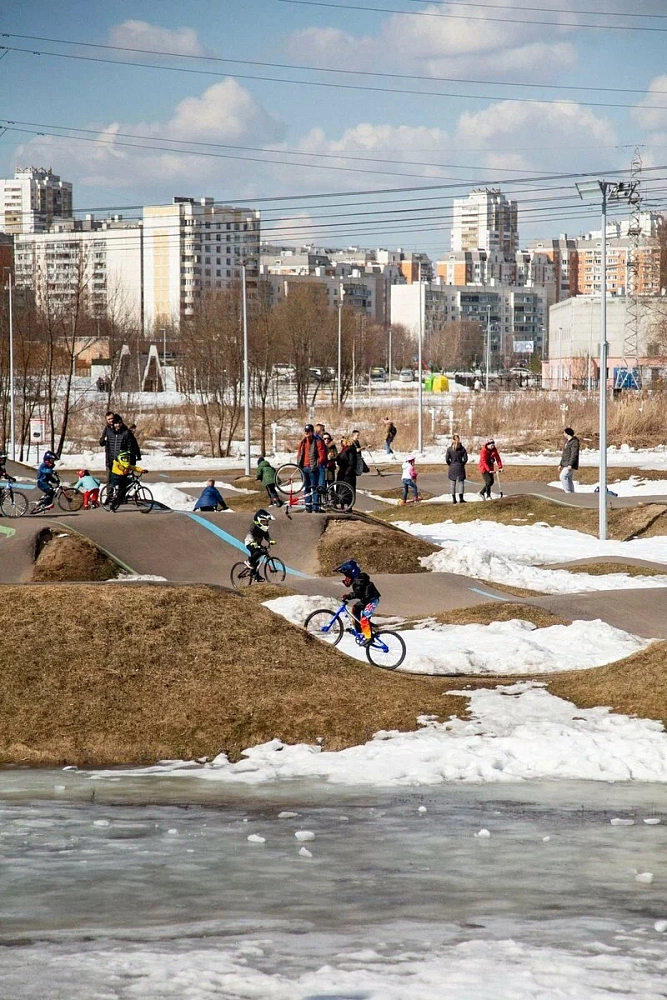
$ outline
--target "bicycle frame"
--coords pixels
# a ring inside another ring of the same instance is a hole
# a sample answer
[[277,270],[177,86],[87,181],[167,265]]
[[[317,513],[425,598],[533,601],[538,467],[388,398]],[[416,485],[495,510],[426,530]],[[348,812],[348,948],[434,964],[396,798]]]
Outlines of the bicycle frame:
[[[343,602],[336,612],[332,612],[332,617],[330,623],[321,630],[324,634],[328,633],[335,621],[342,617],[349,622],[352,629],[354,637],[358,644],[366,643],[366,638],[363,633],[359,629],[355,620],[348,607],[346,602]],[[376,638],[371,624],[371,639],[372,643],[377,644],[377,648],[384,652],[388,652],[388,647],[380,640]]]

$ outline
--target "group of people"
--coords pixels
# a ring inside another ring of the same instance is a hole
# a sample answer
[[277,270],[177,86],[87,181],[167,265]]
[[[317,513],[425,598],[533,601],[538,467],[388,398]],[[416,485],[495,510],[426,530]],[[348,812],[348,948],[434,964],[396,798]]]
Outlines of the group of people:
[[356,493],[357,476],[369,471],[363,456],[358,429],[354,429],[350,434],[341,436],[339,448],[329,432],[321,422],[315,425],[309,423],[304,426],[304,435],[299,443],[297,451],[297,464],[304,474],[304,496],[306,512],[319,512],[321,508],[321,497],[326,485],[338,481],[348,483]]

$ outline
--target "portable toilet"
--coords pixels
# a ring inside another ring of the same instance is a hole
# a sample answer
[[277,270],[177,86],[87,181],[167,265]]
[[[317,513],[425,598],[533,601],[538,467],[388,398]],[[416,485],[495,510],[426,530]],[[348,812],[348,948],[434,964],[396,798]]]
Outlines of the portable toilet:
[[423,386],[424,390],[429,392],[433,391],[433,387],[434,377],[432,374],[429,374],[424,377],[423,382]]
[[447,377],[441,374],[439,374],[433,377],[433,391],[438,392],[447,392],[449,389],[449,381]]

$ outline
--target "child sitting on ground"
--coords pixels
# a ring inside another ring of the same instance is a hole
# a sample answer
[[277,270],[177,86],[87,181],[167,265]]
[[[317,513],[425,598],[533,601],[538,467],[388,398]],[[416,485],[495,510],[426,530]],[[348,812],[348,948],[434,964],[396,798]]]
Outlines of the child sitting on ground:
[[276,519],[266,509],[258,509],[255,514],[253,521],[244,541],[250,557],[244,564],[252,570],[253,579],[259,579],[258,568],[264,550],[276,543],[270,537],[268,528],[271,521]]
[[99,507],[99,492],[101,484],[100,480],[94,477],[88,470],[85,469],[77,471],[78,479],[73,488],[83,493],[83,509],[89,509]]
[[261,481],[266,490],[271,505],[281,507],[283,502],[278,496],[275,484],[276,480],[276,470],[263,455],[258,458],[256,479]]
[[219,491],[215,486],[215,479],[209,479],[202,493],[195,503],[194,508],[195,511],[199,510],[203,512],[213,512],[219,510],[225,511],[230,509]]
[[355,560],[348,560],[334,569],[334,573],[342,573],[344,577],[343,583],[346,588],[351,586],[352,594],[343,595],[343,599],[355,598],[356,603],[352,606],[351,611],[353,618],[358,625],[364,637],[366,643],[370,643],[372,636],[371,619],[379,604],[381,595],[367,573],[363,572]]
[[409,455],[403,464],[402,469],[402,474],[403,496],[399,503],[406,504],[409,490],[412,490],[413,494],[412,500],[417,501],[420,499],[417,487],[417,472],[415,466],[415,455]]

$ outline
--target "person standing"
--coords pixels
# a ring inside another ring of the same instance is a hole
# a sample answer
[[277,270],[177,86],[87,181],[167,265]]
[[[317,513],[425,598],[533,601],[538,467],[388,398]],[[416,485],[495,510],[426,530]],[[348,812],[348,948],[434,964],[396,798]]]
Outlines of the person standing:
[[326,472],[327,453],[324,443],[320,437],[315,434],[313,424],[306,424],[304,430],[304,435],[299,444],[297,452],[297,465],[303,470],[305,491],[304,498],[306,512],[320,512],[320,486],[323,485]]
[[397,433],[397,429],[389,417],[386,417],[384,421],[385,425],[385,450],[388,455],[393,456],[394,454],[392,446]]
[[493,438],[489,438],[481,449],[479,459],[479,468],[482,473],[484,482],[484,486],[479,494],[483,499],[491,499],[491,489],[494,482],[496,469],[500,471],[503,467],[501,459]]
[[356,456],[356,475],[358,476],[369,472],[369,468],[366,463],[363,457],[363,451],[360,439],[360,433],[358,429],[353,429],[350,440],[350,446],[354,449]]
[[335,460],[338,467],[337,481],[344,482],[350,485],[356,494],[357,472],[357,453],[350,438],[345,436],[341,438],[341,448]]
[[412,490],[412,501],[416,502],[420,499],[417,486],[417,472],[415,466],[416,459],[414,455],[409,455],[403,464],[402,469],[402,480],[403,492],[402,499],[398,501],[401,506],[407,503],[408,492]]
[[108,410],[105,415],[105,424],[103,428],[99,442],[100,447],[104,447],[105,451],[105,465],[107,472],[107,480],[109,479],[114,456],[111,454],[112,448],[113,423],[114,413],[112,410]]
[[460,504],[466,502],[464,496],[466,473],[465,467],[468,460],[468,455],[466,450],[462,443],[459,435],[453,435],[452,439],[452,443],[447,450],[445,460],[448,467],[448,477],[451,483],[452,497],[452,502],[457,504],[457,492]]
[[579,455],[580,443],[578,438],[571,427],[566,427],[563,432],[565,440],[559,467],[559,476],[563,489],[567,493],[575,493],[573,477],[573,472],[579,468]]
[[335,483],[336,475],[336,459],[338,455],[338,449],[330,434],[326,432],[322,435],[322,439],[327,451],[327,461],[325,469],[326,479],[327,484]]
[[125,425],[120,414],[109,412],[105,416],[106,424],[100,438],[99,444],[105,448],[105,457],[108,479],[110,479],[114,462],[120,453],[124,451],[130,452],[131,464],[135,464],[141,459],[141,453],[135,437],[131,430]]

